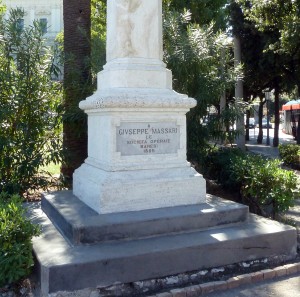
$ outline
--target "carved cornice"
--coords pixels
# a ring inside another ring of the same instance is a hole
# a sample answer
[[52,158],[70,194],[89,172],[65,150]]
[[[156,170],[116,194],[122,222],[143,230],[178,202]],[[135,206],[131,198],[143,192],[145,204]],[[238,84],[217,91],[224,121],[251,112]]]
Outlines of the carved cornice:
[[47,9],[37,9],[35,13],[37,15],[51,15],[51,11]]
[[145,95],[139,95],[141,94],[134,95],[130,94],[107,95],[96,92],[95,94],[83,101],[81,101],[79,105],[81,109],[85,110],[110,109],[124,108],[128,109],[137,108],[170,108],[189,109],[196,106],[197,103],[195,99],[182,95],[165,96]]

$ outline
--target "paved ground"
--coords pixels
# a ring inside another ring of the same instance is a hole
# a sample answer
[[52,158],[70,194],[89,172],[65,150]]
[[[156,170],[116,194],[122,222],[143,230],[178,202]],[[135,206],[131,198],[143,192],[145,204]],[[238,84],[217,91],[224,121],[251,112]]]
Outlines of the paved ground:
[[[276,278],[272,280],[240,287],[234,289],[208,294],[207,297],[256,297],[254,296],[263,297],[300,297],[300,272],[296,275],[278,279]],[[273,141],[273,129],[270,129],[270,146],[266,146],[266,129],[264,129],[264,135],[263,144],[258,145],[256,141],[258,129],[250,129],[250,141],[248,141],[246,145],[248,150],[252,152],[262,154],[274,158],[279,157],[279,153],[278,148],[274,148],[272,145]],[[295,206],[288,213],[288,217],[294,220],[300,229],[300,199],[296,201]],[[280,139],[280,143],[296,143],[291,136],[280,132],[279,137]]]
[[221,291],[213,293],[206,295],[208,297],[268,297],[300,297],[300,273],[297,275],[277,279],[273,281],[266,281],[261,283],[244,286],[237,288],[225,291]]
[[[246,146],[248,150],[253,152],[265,155],[269,157],[275,157],[273,158],[279,157],[279,152],[278,148],[275,148],[272,146],[273,142],[274,129],[269,129],[269,135],[270,145],[268,146],[266,145],[267,137],[267,130],[263,129],[264,136],[263,137],[263,143],[261,144],[257,144],[257,140],[258,130],[257,128],[253,129],[250,129],[249,132],[250,136],[250,140],[246,142]],[[279,142],[282,144],[292,143],[296,143],[292,136],[284,133],[283,133],[280,128],[279,133]]]

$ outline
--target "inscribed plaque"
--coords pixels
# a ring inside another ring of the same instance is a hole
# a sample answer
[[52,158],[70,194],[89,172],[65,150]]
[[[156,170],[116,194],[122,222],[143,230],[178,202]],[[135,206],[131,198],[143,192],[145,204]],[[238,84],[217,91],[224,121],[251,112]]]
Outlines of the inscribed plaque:
[[123,122],[116,128],[117,152],[121,152],[121,156],[143,155],[164,154],[169,154],[176,153],[180,147],[180,127],[174,122],[139,123]]

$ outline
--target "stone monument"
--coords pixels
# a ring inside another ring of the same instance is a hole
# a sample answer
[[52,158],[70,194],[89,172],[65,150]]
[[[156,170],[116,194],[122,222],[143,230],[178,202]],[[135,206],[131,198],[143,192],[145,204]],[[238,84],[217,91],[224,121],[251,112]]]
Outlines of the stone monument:
[[196,101],[172,90],[172,77],[171,72],[162,61],[162,15],[161,0],[110,0],[107,9],[107,63],[98,75],[98,88],[95,94],[80,103],[80,107],[88,114],[88,157],[85,162],[74,174],[73,191],[77,197],[100,214],[185,205],[204,203],[206,194],[205,180],[190,165],[186,160],[186,113],[196,105]]
[[108,0],[107,5],[107,63],[98,76],[98,88],[94,95],[81,102],[80,106],[88,115],[88,156],[83,165],[74,172],[73,191],[63,191],[45,194],[42,198],[41,209],[33,212],[34,219],[42,224],[43,230],[42,236],[34,239],[33,243],[41,284],[41,297],[62,290],[73,291],[78,289],[108,286],[117,282],[124,283],[161,278],[176,274],[278,255],[293,258],[296,254],[296,229],[250,215],[247,206],[206,195],[205,180],[190,167],[186,160],[186,113],[196,104],[195,100],[173,91],[171,73],[162,61],[162,0]]

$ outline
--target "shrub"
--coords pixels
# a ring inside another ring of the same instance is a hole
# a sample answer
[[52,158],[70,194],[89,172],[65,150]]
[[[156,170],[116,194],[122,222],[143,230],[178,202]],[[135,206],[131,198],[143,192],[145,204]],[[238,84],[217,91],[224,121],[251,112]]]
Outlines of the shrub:
[[241,201],[249,206],[250,210],[255,213],[268,217],[275,217],[277,213],[286,211],[294,203],[294,199],[298,197],[299,191],[297,177],[292,171],[281,169],[279,160],[269,160],[257,155],[247,154],[238,149],[222,149],[207,157],[207,171],[209,176],[215,179],[226,188],[232,191],[239,191],[241,195]]
[[217,182],[221,184],[224,188],[229,189],[233,191],[239,191],[241,186],[240,182],[237,177],[235,170],[233,170],[232,165],[238,163],[240,159],[243,159],[246,155],[242,150],[234,148],[221,148],[218,150],[214,151],[210,154],[208,154],[205,160],[205,164],[203,174],[209,178],[217,180]]
[[279,147],[279,152],[280,156],[285,164],[289,165],[296,168],[300,168],[300,146],[296,144],[280,144]]
[[0,275],[0,287],[6,284],[18,281],[21,278],[29,274],[33,265],[32,246],[31,238],[38,235],[40,231],[38,226],[32,224],[24,215],[25,211],[22,205],[22,201],[20,197],[16,195],[10,196],[1,192],[0,197]]
[[246,159],[240,159],[237,163],[233,165],[234,170],[242,186],[241,191],[243,202],[247,204],[252,212],[268,217],[275,218],[278,213],[287,211],[294,203],[294,199],[299,195],[297,177],[292,171],[285,170],[280,168],[280,160],[274,160],[264,159],[263,157],[254,155],[247,155]]
[[[164,20],[163,24],[164,28],[164,59],[169,69],[172,69],[174,89],[180,93],[187,94],[198,101],[197,107],[191,109],[187,114],[187,160],[196,161],[201,158],[201,152],[200,148],[207,145],[209,141],[222,142],[232,142],[240,132],[231,128],[242,112],[243,115],[244,104],[235,99],[235,102],[227,102],[226,106],[219,114],[215,108],[219,104],[220,98],[226,89],[229,94],[234,86],[237,77],[242,77],[241,67],[233,67],[231,53],[231,49],[225,34],[214,32],[213,24],[202,27],[196,24],[191,23],[190,13],[186,11],[182,13],[173,10],[171,6],[165,3],[164,8]],[[213,109],[217,112],[212,116],[208,116],[208,111]]]
[[29,188],[39,187],[45,184],[45,179],[37,175],[39,167],[50,163],[59,161],[61,148],[60,129],[60,119],[58,115],[58,109],[60,102],[61,91],[60,84],[52,80],[53,67],[52,56],[44,45],[43,30],[38,22],[34,22],[32,26],[24,28],[20,26],[19,20],[23,18],[24,12],[18,9],[11,10],[9,19],[0,21],[0,169],[0,192],[22,193]]

